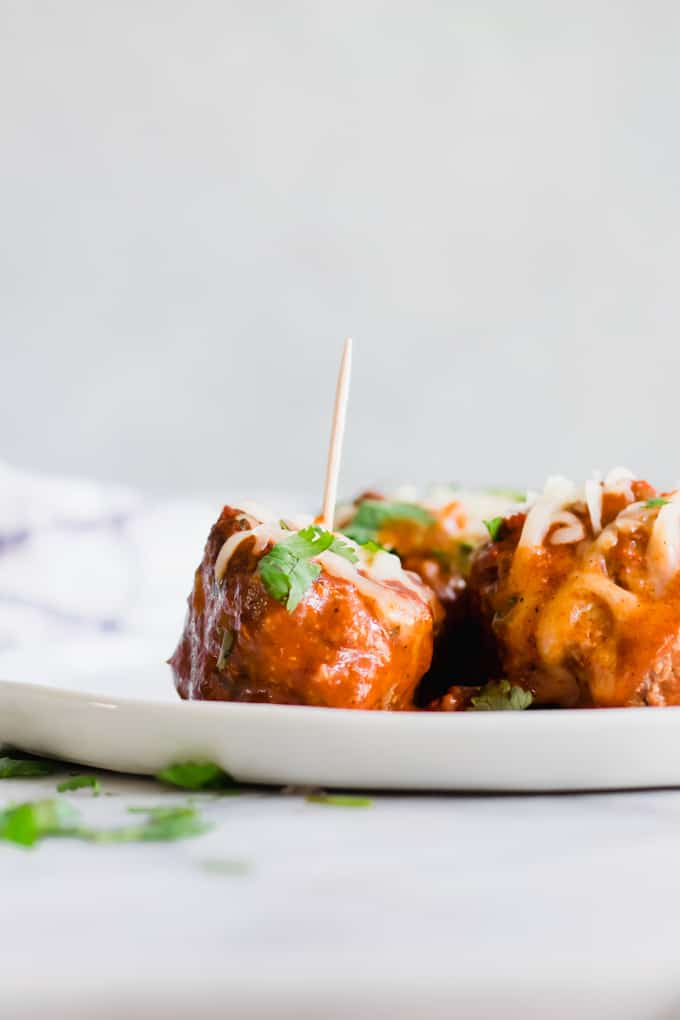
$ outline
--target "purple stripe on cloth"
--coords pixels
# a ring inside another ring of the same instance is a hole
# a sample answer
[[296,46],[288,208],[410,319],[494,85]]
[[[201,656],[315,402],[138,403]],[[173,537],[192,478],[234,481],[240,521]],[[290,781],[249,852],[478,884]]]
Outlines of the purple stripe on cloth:
[[50,618],[68,625],[77,626],[108,632],[116,632],[124,630],[122,620],[114,617],[95,617],[89,618],[80,614],[67,612],[53,606],[17,596],[0,594],[0,605],[16,608],[33,610]]
[[0,556],[10,549],[23,544],[30,538],[30,530],[23,529],[4,535],[0,533]]

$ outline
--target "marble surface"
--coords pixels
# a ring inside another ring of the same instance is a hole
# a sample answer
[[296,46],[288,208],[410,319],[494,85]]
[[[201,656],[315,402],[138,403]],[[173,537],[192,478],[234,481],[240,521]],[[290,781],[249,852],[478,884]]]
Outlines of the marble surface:
[[[0,1016],[2,1020],[187,1017],[284,1018],[478,1018],[511,1017],[676,1018],[680,1013],[677,949],[680,939],[680,791],[548,796],[374,796],[372,808],[341,809],[307,803],[303,797],[256,789],[235,797],[199,797],[215,827],[209,834],[174,844],[103,846],[53,839],[30,851],[0,842],[0,897],[3,938],[0,956]],[[44,671],[61,661],[76,670],[80,660],[65,658],[65,641],[87,641],[87,660],[112,663],[111,638],[170,651],[179,631],[188,582],[215,508],[212,501],[155,505],[106,487],[36,478],[0,467],[0,668],[11,678],[10,658],[26,649]],[[128,807],[186,800],[153,781],[102,773],[103,795],[94,799],[86,789],[68,796],[93,826],[123,821]],[[0,804],[55,795],[56,777],[42,780],[0,781]]]
[[[300,795],[258,789],[231,797],[198,796],[206,816],[216,823],[212,833],[173,844],[102,846],[52,839],[31,850],[0,843],[4,932],[0,966],[3,1015],[10,1017],[379,1017],[676,1017],[680,1012],[677,947],[680,936],[680,793],[675,791],[563,796],[374,796],[371,808],[337,808],[309,803]],[[94,799],[88,790],[68,795],[93,825],[121,822],[129,806],[186,800],[152,781],[101,773],[103,795]],[[55,778],[1,782],[1,803],[54,795]]]

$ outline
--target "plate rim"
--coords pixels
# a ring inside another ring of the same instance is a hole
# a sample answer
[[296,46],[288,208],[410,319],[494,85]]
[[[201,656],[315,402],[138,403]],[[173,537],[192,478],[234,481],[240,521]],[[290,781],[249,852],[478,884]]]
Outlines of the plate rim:
[[76,689],[24,680],[13,680],[0,676],[0,688],[23,692],[29,691],[66,701],[86,701],[94,707],[125,707],[164,708],[194,713],[260,714],[269,716],[294,715],[299,717],[305,714],[317,720],[337,718],[375,720],[372,725],[393,725],[388,720],[423,720],[422,726],[450,725],[453,719],[466,720],[465,726],[480,725],[476,720],[489,719],[528,719],[538,715],[541,719],[564,720],[565,724],[572,724],[578,720],[588,726],[605,719],[622,716],[630,721],[650,716],[650,720],[669,719],[677,714],[680,706],[644,706],[585,708],[554,708],[540,707],[520,711],[441,712],[413,709],[399,711],[341,708],[322,706],[207,700],[197,699],[137,697],[133,695],[101,693],[84,688]]

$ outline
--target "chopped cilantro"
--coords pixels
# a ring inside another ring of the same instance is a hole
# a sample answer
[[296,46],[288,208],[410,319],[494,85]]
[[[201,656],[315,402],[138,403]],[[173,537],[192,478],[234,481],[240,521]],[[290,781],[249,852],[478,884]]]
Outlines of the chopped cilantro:
[[152,841],[169,841],[202,834],[212,827],[201,818],[195,807],[148,808],[143,810],[148,817],[143,823],[115,828],[93,829],[82,825],[79,813],[63,798],[26,802],[0,811],[0,838],[24,846],[32,846],[41,839],[49,837],[73,837],[87,842],[104,844]]
[[193,762],[189,761],[170,765],[156,774],[156,779],[164,783],[191,790],[217,789],[234,786],[234,781],[231,776],[217,765],[210,762]]
[[497,541],[499,539],[504,520],[504,517],[496,517],[489,520],[484,520],[484,524],[493,542]]
[[331,806],[348,807],[367,807],[372,806],[372,802],[370,798],[358,796],[339,794],[329,794],[324,792],[310,793],[306,798],[307,802]]
[[647,500],[644,505],[648,508],[660,507],[669,503],[670,501],[662,497],[655,497]]
[[200,862],[201,869],[208,874],[224,876],[242,876],[248,874],[251,870],[251,865],[247,860],[213,858],[204,860]]
[[102,844],[113,843],[148,842],[172,841],[203,834],[211,829],[212,825],[204,821],[194,806],[145,808],[140,810],[147,815],[147,820],[140,824],[99,830],[81,829],[76,834],[91,842]]
[[58,784],[57,789],[58,792],[68,792],[87,787],[91,787],[94,796],[98,796],[100,792],[101,787],[98,779],[92,775],[83,774],[74,776]]
[[352,563],[357,563],[359,558],[356,553],[353,547],[343,540],[333,535],[332,540],[329,547],[329,551],[341,556]]
[[401,520],[409,520],[424,526],[430,525],[434,520],[432,514],[419,504],[370,499],[365,499],[360,504],[352,519],[347,526],[342,529],[344,534],[362,545],[370,541],[378,542],[381,527],[394,521]]
[[512,686],[507,679],[496,682],[492,682],[483,687],[478,695],[472,698],[469,710],[485,711],[504,710],[523,710],[529,708],[533,700],[531,693],[518,686]]
[[275,545],[259,562],[258,571],[265,587],[271,597],[284,604],[289,612],[293,612],[309,588],[322,572],[320,566],[311,560],[326,550],[333,552],[354,563],[358,560],[356,552],[349,544],[317,525],[312,525],[284,539]]
[[526,501],[526,492],[524,492],[510,488],[498,487],[492,487],[486,490],[487,494],[521,503]]
[[59,764],[48,760],[24,758],[5,757],[0,757],[0,779],[44,777],[53,773],[59,769]]
[[375,553],[383,551],[388,551],[386,547],[371,539],[370,539],[365,542],[361,543],[362,547],[368,551],[368,552]]
[[67,801],[60,799],[27,802],[7,808],[0,812],[0,838],[24,846],[33,846],[38,840],[50,836],[68,836],[77,835],[79,831],[79,814]]

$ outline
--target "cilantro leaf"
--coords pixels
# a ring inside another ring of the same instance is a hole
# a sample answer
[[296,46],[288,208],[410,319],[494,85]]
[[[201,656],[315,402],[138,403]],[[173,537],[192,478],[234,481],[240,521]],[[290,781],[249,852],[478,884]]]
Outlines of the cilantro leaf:
[[293,612],[313,583],[321,575],[321,567],[316,563],[307,560],[299,559],[292,567],[288,576],[289,588],[286,604],[286,608],[289,613]]
[[93,796],[98,796],[101,789],[99,781],[96,776],[83,774],[74,776],[58,784],[57,789],[58,792],[68,792],[87,787],[92,787]]
[[504,679],[500,681],[489,683],[482,688],[479,694],[471,699],[470,711],[521,710],[528,709],[533,700],[532,694],[520,687],[511,685],[508,680]]
[[504,520],[504,517],[496,517],[489,520],[484,520],[483,522],[493,542],[497,541],[499,539]]
[[388,551],[386,547],[371,539],[370,539],[362,543],[362,548],[366,549],[368,552],[375,553],[383,551]]
[[213,826],[202,819],[195,807],[175,807],[145,808],[140,810],[148,816],[147,820],[140,824],[99,830],[82,829],[76,834],[89,841],[101,844],[114,844],[136,842],[150,842],[171,841],[203,834],[210,830]]
[[0,758],[0,779],[44,777],[51,774],[59,769],[59,764],[48,760],[24,758],[17,758],[5,756]]
[[359,558],[353,547],[348,543],[333,535],[329,550],[334,553],[343,557],[352,563],[357,563]]
[[65,799],[57,799],[26,802],[0,811],[0,838],[24,846],[32,846],[41,839],[49,837],[73,837],[88,842],[100,844],[174,840],[202,834],[213,827],[201,818],[195,807],[148,808],[142,809],[148,817],[143,823],[115,828],[94,829],[81,825],[80,815]]
[[323,792],[311,793],[305,798],[307,802],[330,806],[349,807],[368,807],[372,806],[372,802],[370,798],[359,796],[340,794],[331,794]]
[[498,487],[492,487],[485,490],[488,494],[513,501],[519,503],[525,502],[526,498],[526,492],[521,491],[510,488]]
[[275,547],[261,559],[258,565],[258,572],[265,588],[271,597],[280,602],[286,603],[291,589],[290,575],[297,561],[291,554],[286,554],[284,550],[277,551],[278,546]]
[[349,544],[317,525],[311,525],[277,543],[258,563],[258,572],[269,595],[286,606],[288,612],[293,612],[306,592],[321,573],[321,567],[312,559],[328,549],[354,563],[358,560],[356,552]]
[[216,764],[209,762],[196,762],[189,761],[170,765],[156,774],[156,779],[164,783],[191,790],[215,789],[233,786],[234,782],[233,778]]
[[11,806],[0,812],[0,838],[24,846],[31,846],[44,837],[57,835],[68,836],[77,834],[80,821],[79,813],[67,802],[61,799],[52,799],[27,802],[15,806]]
[[670,501],[662,497],[655,497],[647,500],[644,505],[647,509],[648,508],[660,507],[669,503]]
[[399,520],[409,520],[424,526],[430,525],[434,520],[433,515],[419,504],[384,500],[366,499],[361,502],[349,524],[342,529],[344,534],[363,546],[370,541],[378,542],[380,529],[383,525]]

